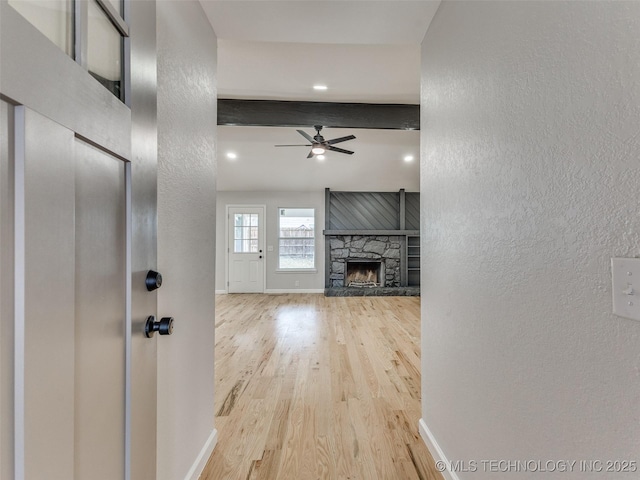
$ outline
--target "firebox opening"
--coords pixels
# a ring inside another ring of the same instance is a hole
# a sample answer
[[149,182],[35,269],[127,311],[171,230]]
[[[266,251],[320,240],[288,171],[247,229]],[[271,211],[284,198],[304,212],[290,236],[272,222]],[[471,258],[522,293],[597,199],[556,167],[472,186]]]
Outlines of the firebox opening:
[[367,287],[382,287],[384,276],[382,270],[383,266],[382,262],[360,261],[347,261],[344,285],[348,287],[358,287],[362,288]]

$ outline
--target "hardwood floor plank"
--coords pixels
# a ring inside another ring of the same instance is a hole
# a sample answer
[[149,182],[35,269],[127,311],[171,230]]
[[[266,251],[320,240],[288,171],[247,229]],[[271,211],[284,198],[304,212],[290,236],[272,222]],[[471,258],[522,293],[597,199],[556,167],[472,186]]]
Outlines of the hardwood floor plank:
[[216,396],[214,408],[219,440],[201,478],[210,480],[442,480],[419,434],[417,424],[420,414],[420,299],[415,297],[326,297],[314,294],[282,295],[221,295],[216,298]]

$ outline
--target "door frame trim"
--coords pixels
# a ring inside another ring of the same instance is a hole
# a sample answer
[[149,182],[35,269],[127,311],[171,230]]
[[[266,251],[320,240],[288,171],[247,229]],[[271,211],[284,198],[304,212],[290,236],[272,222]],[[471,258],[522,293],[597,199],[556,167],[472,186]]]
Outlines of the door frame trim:
[[133,337],[132,326],[132,248],[133,231],[132,224],[133,219],[132,214],[132,167],[131,162],[125,161],[124,165],[125,187],[125,326],[125,412],[124,425],[125,431],[124,446],[125,450],[124,455],[124,480],[131,480],[132,452],[132,350]]
[[25,418],[25,374],[26,294],[26,252],[25,247],[26,229],[25,158],[26,139],[25,108],[22,104],[14,108],[14,259],[14,434],[14,476],[16,480],[24,480],[26,473]]
[[225,284],[224,293],[229,294],[229,263],[230,247],[229,243],[230,227],[230,208],[261,208],[264,225],[264,240],[263,238],[265,252],[263,252],[264,256],[263,269],[263,294],[267,290],[266,279],[266,266],[267,262],[266,241],[267,230],[266,219],[267,209],[265,204],[226,204],[225,207],[225,273]]

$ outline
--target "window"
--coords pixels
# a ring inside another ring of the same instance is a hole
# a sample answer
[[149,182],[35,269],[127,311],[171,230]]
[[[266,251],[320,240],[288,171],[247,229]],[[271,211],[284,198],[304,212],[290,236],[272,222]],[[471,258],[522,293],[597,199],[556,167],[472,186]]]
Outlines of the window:
[[279,269],[311,269],[315,268],[315,214],[314,209],[290,208],[279,208]]
[[259,233],[258,214],[234,214],[234,244],[233,249],[234,253],[258,253]]

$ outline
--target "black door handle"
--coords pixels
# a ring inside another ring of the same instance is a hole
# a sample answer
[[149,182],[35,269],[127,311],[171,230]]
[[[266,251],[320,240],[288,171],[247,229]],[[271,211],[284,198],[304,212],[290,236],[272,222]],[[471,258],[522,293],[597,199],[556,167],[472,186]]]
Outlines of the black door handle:
[[159,288],[162,284],[162,275],[158,272],[151,270],[148,272],[145,280],[145,284],[148,291],[152,291]]
[[263,258],[261,254],[259,257],[261,260]]
[[173,331],[173,325],[174,321],[173,317],[163,317],[160,321],[156,321],[154,316],[148,316],[145,326],[145,336],[149,338],[153,337],[155,332],[157,332],[161,335],[171,335]]

